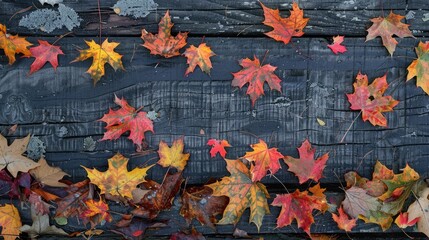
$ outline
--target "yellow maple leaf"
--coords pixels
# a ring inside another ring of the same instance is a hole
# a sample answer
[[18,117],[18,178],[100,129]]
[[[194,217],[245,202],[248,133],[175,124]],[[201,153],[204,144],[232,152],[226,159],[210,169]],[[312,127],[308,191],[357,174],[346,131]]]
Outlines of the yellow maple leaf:
[[127,164],[129,159],[125,157],[119,153],[108,160],[108,170],[105,172],[101,172],[95,169],[89,169],[83,166],[82,167],[87,171],[87,175],[91,182],[99,187],[101,191],[101,194],[109,194],[113,196],[118,196],[132,199],[132,190],[134,190],[138,184],[146,181],[145,178],[148,169],[152,167],[153,165],[143,168],[136,168],[131,171],[127,171]]
[[201,43],[198,47],[198,48],[193,45],[192,45],[182,54],[187,58],[187,62],[189,65],[185,73],[185,76],[188,76],[188,74],[194,71],[197,65],[201,68],[202,71],[210,75],[210,69],[212,68],[212,64],[210,60],[210,57],[215,56],[215,54],[211,49],[211,48],[204,43]]
[[170,149],[167,144],[163,141],[160,142],[158,152],[160,159],[158,162],[161,166],[166,167],[170,167],[170,166],[174,167],[180,171],[183,171],[189,159],[190,154],[188,153],[183,154],[184,146],[183,138],[179,138],[181,139],[174,140],[172,145]]
[[4,206],[0,207],[0,225],[2,228],[1,234],[4,238],[6,240],[14,240],[19,237],[20,231],[22,224],[19,213],[17,209],[14,205],[10,204],[5,204]]
[[24,37],[20,37],[17,35],[9,35],[6,31],[6,26],[1,24],[0,25],[0,49],[3,49],[5,53],[9,60],[10,65],[14,63],[16,59],[14,55],[18,53],[22,53],[24,57],[30,57],[31,53],[27,47],[33,45],[27,41],[26,41]]
[[93,57],[93,63],[87,71],[90,75],[93,80],[95,85],[105,73],[104,65],[107,63],[112,66],[115,71],[119,69],[124,70],[121,59],[122,55],[118,54],[113,50],[120,44],[116,42],[108,42],[108,39],[106,39],[101,46],[93,40],[89,41],[85,41],[89,48],[90,49],[79,50],[80,56],[71,62],[83,61],[89,58]]

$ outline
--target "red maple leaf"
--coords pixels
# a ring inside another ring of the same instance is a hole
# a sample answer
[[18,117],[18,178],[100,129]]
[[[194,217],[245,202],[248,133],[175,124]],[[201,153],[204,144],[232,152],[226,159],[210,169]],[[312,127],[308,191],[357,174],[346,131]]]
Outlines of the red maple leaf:
[[207,145],[212,146],[210,153],[211,157],[214,158],[218,152],[223,158],[225,158],[227,151],[226,153],[225,147],[231,147],[231,146],[227,140],[221,140],[213,139],[209,139],[207,143]]
[[141,147],[142,142],[144,139],[144,133],[147,131],[155,132],[153,130],[153,122],[147,117],[147,113],[136,109],[130,106],[124,98],[120,99],[115,95],[115,103],[121,107],[120,109],[116,110],[109,109],[109,113],[107,113],[99,120],[107,123],[106,130],[107,130],[104,134],[102,140],[114,140],[119,138],[124,132],[130,131],[129,139],[133,141],[133,143]]
[[344,36],[335,36],[337,37],[333,37],[333,43],[327,46],[332,50],[332,51],[334,54],[343,53],[347,51],[347,48],[341,44],[344,40]]
[[351,104],[350,108],[353,110],[362,110],[362,117],[364,121],[368,120],[375,126],[377,125],[387,127],[387,119],[383,116],[382,112],[388,112],[393,111],[393,109],[399,102],[394,99],[390,96],[382,96],[388,87],[388,84],[386,80],[386,73],[384,76],[377,78],[369,85],[367,75],[362,74],[359,72],[356,78],[356,82],[353,84],[355,92],[351,94],[347,94],[348,100]]
[[62,51],[59,46],[52,45],[47,42],[48,41],[38,40],[39,42],[39,46],[35,47],[33,47],[29,49],[32,55],[32,57],[36,58],[35,60],[30,67],[30,74],[31,74],[41,69],[46,63],[47,62],[51,63],[51,64],[56,71],[58,64],[58,56],[59,54],[64,55]]
[[264,83],[267,82],[271,90],[276,90],[281,92],[281,86],[280,84],[281,80],[274,73],[277,67],[267,64],[262,66],[258,58],[255,55],[253,61],[248,58],[243,59],[238,62],[243,68],[240,72],[232,73],[234,77],[232,81],[232,86],[242,88],[247,82],[249,85],[246,93],[250,96],[253,107],[257,98],[264,94]]
[[410,214],[407,212],[401,212],[395,220],[395,224],[396,223],[398,227],[403,228],[407,228],[407,227],[415,225],[420,219],[420,217],[418,217],[412,220],[410,220],[408,216]]
[[356,226],[356,223],[357,219],[349,219],[349,217],[344,211],[342,207],[338,208],[338,215],[332,213],[332,217],[333,219],[337,224],[339,228],[348,232],[352,230],[352,228]]
[[316,160],[314,160],[315,150],[311,145],[307,139],[302,144],[298,149],[299,154],[300,158],[298,159],[294,158],[290,156],[286,156],[284,159],[285,162],[289,167],[288,171],[292,172],[298,177],[300,185],[310,179],[312,179],[317,182],[322,178],[322,173],[326,165],[329,155],[327,152]]

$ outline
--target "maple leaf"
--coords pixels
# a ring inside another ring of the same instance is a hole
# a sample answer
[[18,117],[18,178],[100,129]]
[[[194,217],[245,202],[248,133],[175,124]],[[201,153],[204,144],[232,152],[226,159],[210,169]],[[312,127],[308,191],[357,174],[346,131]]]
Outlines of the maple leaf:
[[264,34],[278,41],[282,41],[286,44],[288,44],[293,36],[300,37],[304,34],[303,30],[310,18],[303,18],[304,12],[299,7],[297,3],[294,2],[290,11],[291,15],[287,18],[283,18],[281,17],[278,9],[270,9],[260,2],[264,12],[264,18],[263,24],[275,28],[270,32]]
[[214,158],[218,152],[223,158],[225,158],[227,151],[226,153],[225,147],[231,147],[231,146],[227,140],[221,140],[213,139],[209,139],[207,143],[207,145],[212,146],[210,153],[211,157]]
[[183,138],[179,138],[179,139],[173,141],[172,146],[170,149],[167,144],[163,141],[162,140],[159,144],[159,148],[158,153],[160,158],[158,162],[161,166],[166,167],[174,167],[180,171],[183,171],[189,159],[190,155],[189,153],[183,153],[184,147],[184,143]]
[[180,55],[179,50],[185,46],[186,46],[187,32],[183,33],[179,32],[174,38],[171,34],[171,29],[173,26],[168,10],[165,15],[161,20],[159,24],[158,34],[154,35],[152,33],[148,33],[145,29],[142,30],[142,34],[141,38],[142,38],[144,42],[143,46],[150,50],[152,55],[160,55],[166,58],[168,58]]
[[185,76],[187,76],[194,71],[197,65],[200,67],[203,72],[209,75],[210,75],[210,69],[212,68],[212,64],[210,60],[210,57],[215,56],[215,54],[211,49],[210,47],[205,44],[207,43],[201,43],[197,48],[193,45],[192,45],[188,48],[186,50],[183,54],[187,59],[187,64],[190,64],[185,73]]
[[322,205],[321,210],[323,213],[327,211],[329,208],[328,202],[327,201],[326,196],[324,193],[326,190],[326,188],[322,188],[320,187],[320,183],[318,183],[312,187],[309,188],[309,192],[311,192],[313,197],[315,197],[319,198],[319,201]]
[[353,110],[362,110],[362,119],[365,121],[369,120],[375,127],[377,125],[387,127],[387,119],[383,116],[382,112],[388,112],[393,111],[393,109],[399,102],[394,99],[390,96],[382,96],[388,87],[388,84],[386,80],[386,73],[384,76],[377,78],[369,85],[367,75],[362,74],[359,72],[356,78],[356,82],[353,84],[355,92],[352,94],[346,94],[351,106],[349,107]]
[[249,84],[246,94],[249,94],[253,107],[257,98],[264,94],[264,83],[267,82],[271,90],[276,90],[281,92],[281,84],[280,86],[281,79],[277,77],[274,73],[277,67],[267,64],[262,66],[258,58],[254,55],[254,60],[250,60],[249,58],[241,59],[239,62],[243,69],[236,73],[232,73],[234,77],[232,81],[232,86],[242,88],[246,83],[250,83]]
[[35,60],[30,67],[30,74],[36,72],[42,68],[46,63],[47,62],[51,63],[52,67],[56,70],[58,65],[58,55],[65,55],[62,51],[59,46],[52,45],[47,42],[48,41],[38,40],[39,42],[39,46],[30,48],[29,51],[31,52],[31,56],[37,59],[35,59]]
[[6,30],[6,26],[1,24],[0,25],[0,49],[3,49],[5,53],[9,60],[9,64],[11,65],[16,61],[15,54],[19,53],[23,54],[23,57],[29,57],[31,56],[31,52],[26,48],[30,46],[33,45],[24,39],[26,38],[20,37],[17,35],[9,35]]
[[8,146],[6,138],[0,134],[0,169],[6,168],[11,174],[15,179],[19,171],[23,172],[27,172],[31,169],[38,167],[40,164],[35,162],[28,158],[21,155],[25,152],[30,139],[30,135],[27,135],[27,137],[20,139],[15,139],[13,143],[9,146]]
[[326,163],[329,157],[329,153],[326,153],[320,157],[315,160],[314,161],[315,149],[310,146],[312,145],[306,139],[298,149],[299,154],[300,158],[298,159],[288,156],[284,157],[284,161],[289,167],[288,171],[292,172],[298,177],[300,185],[308,180],[312,179],[317,182],[322,178],[322,173],[326,165]]
[[319,197],[310,195],[309,196],[307,191],[299,192],[301,191],[297,190],[293,193],[277,195],[273,201],[271,205],[275,206],[282,207],[281,211],[277,219],[277,228],[282,228],[282,227],[290,225],[294,219],[297,221],[298,227],[302,229],[311,237],[310,228],[314,221],[312,214],[313,210],[318,210],[323,211],[323,210],[327,202],[322,202]]
[[109,109],[109,112],[102,117],[99,121],[107,122],[107,126],[104,128],[107,130],[104,134],[102,140],[114,140],[119,138],[124,132],[130,131],[129,139],[133,141],[133,143],[140,147],[144,138],[144,133],[148,131],[154,132],[153,129],[153,122],[147,117],[147,113],[142,111],[137,110],[129,105],[124,98],[120,99],[115,95],[115,103],[121,107],[120,109],[116,110]]
[[249,221],[254,223],[257,227],[259,231],[263,218],[265,214],[270,214],[269,206],[266,199],[270,197],[267,190],[263,183],[251,181],[251,173],[244,163],[238,160],[231,160],[225,159],[227,166],[227,170],[232,174],[228,177],[223,177],[222,180],[212,184],[206,185],[213,190],[213,196],[225,196],[229,197],[229,203],[225,209],[223,214],[223,218],[217,223],[222,225],[229,224],[235,224],[239,221],[241,216],[247,208],[250,208],[250,217]]
[[408,211],[407,209],[408,215],[408,219],[413,219],[420,218],[417,222],[417,227],[418,231],[424,233],[428,238],[429,236],[429,226],[428,222],[429,216],[429,188],[425,188],[419,195],[419,198],[409,206]]
[[259,139],[259,143],[250,145],[254,150],[251,152],[246,152],[246,155],[242,157],[251,162],[254,162],[255,165],[252,165],[251,169],[252,179],[253,182],[259,181],[267,175],[267,171],[270,171],[270,174],[275,174],[281,167],[279,161],[283,156],[279,151],[278,153],[277,148],[270,148],[269,150],[267,144],[261,139]]
[[415,49],[417,55],[417,59],[412,61],[412,62],[408,67],[407,81],[413,79],[411,78],[416,77],[417,81],[416,85],[422,88],[425,93],[429,95],[429,54],[428,56],[429,50],[429,41],[424,42],[426,43],[421,42],[420,41],[418,45]]
[[132,191],[139,184],[146,181],[145,178],[147,170],[153,166],[153,165],[143,168],[136,168],[131,171],[127,171],[127,164],[129,159],[125,157],[119,153],[108,160],[108,170],[105,172],[100,172],[95,169],[89,169],[83,166],[82,167],[86,170],[88,177],[92,183],[98,186],[101,190],[100,194],[109,194],[112,196],[118,196],[127,198],[132,199]]
[[37,214],[35,209],[31,207],[31,217],[33,221],[33,222],[32,226],[26,225],[23,226],[19,229],[23,232],[28,233],[31,239],[36,239],[40,235],[60,235],[67,236],[68,234],[63,230],[59,228],[58,228],[54,225],[50,225],[49,219],[49,215],[39,215]]
[[18,210],[14,205],[10,204],[4,204],[6,205],[0,207],[0,225],[2,228],[1,234],[5,240],[14,240],[19,237],[20,231],[21,233],[20,228],[22,225],[20,216]]
[[45,159],[43,158],[39,160],[39,162],[37,162],[41,165],[37,167],[31,170],[30,169],[30,173],[35,179],[35,180],[42,184],[54,187],[67,187],[68,185],[64,183],[58,182],[65,176],[69,176],[68,174],[64,172],[58,167],[53,167],[49,166]]
[[335,222],[337,223],[339,228],[346,231],[346,232],[350,232],[352,229],[352,228],[356,226],[356,223],[357,219],[349,219],[349,217],[344,211],[342,207],[338,208],[338,215],[332,213],[332,217]]
[[71,62],[83,61],[89,58],[93,58],[93,62],[87,72],[91,77],[93,79],[94,85],[98,82],[105,73],[104,65],[107,63],[116,71],[116,70],[120,69],[124,70],[121,59],[122,55],[118,54],[113,50],[120,44],[116,42],[108,42],[107,38],[101,45],[97,44],[94,40],[89,41],[85,41],[89,48],[83,50],[79,50],[80,54],[76,59]]
[[397,217],[395,220],[395,223],[398,227],[403,228],[403,229],[414,225],[419,221],[420,217],[417,217],[411,220],[409,218],[409,213],[407,212],[401,212]]
[[335,36],[337,37],[333,37],[333,43],[328,45],[328,46],[332,51],[334,54],[343,53],[347,51],[347,48],[341,44],[344,40],[344,36]]
[[212,196],[212,189],[206,186],[200,187],[191,187],[186,189],[183,193],[181,197],[182,206],[180,210],[180,214],[184,217],[189,225],[194,217],[203,225],[206,225],[213,229],[215,229],[214,223],[216,223],[216,215],[223,213],[228,203],[228,198],[224,196]]
[[397,41],[391,36],[395,35],[401,38],[408,37],[414,37],[411,32],[408,28],[409,25],[401,22],[404,16],[395,14],[391,11],[389,15],[386,18],[382,17],[372,18],[371,21],[374,24],[367,30],[368,34],[366,37],[366,42],[380,36],[382,39],[383,44],[392,56],[394,52],[397,44]]
[[109,207],[106,203],[101,200],[99,201],[94,201],[93,199],[89,199],[85,201],[86,208],[87,207],[85,211],[82,212],[81,216],[84,220],[88,219],[91,223],[91,228],[93,228],[98,224],[104,225],[106,223],[104,222],[109,222],[113,221],[111,215],[107,212],[109,211]]
[[56,201],[57,205],[55,219],[65,218],[66,219],[70,217],[76,216],[80,216],[85,208],[85,202],[90,194],[92,195],[89,186],[89,180],[86,180],[73,184],[68,187],[68,195],[62,198],[60,198]]

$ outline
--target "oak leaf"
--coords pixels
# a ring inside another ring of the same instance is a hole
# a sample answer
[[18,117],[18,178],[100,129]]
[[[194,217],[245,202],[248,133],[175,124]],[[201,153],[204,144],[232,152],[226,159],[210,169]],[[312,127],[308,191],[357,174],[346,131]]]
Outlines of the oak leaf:
[[429,41],[424,42],[426,43],[421,42],[420,41],[418,45],[415,49],[417,55],[417,59],[412,61],[412,62],[408,67],[407,81],[413,79],[411,78],[416,77],[417,81],[416,85],[418,86],[416,87],[421,87],[425,93],[429,95]]
[[65,176],[69,176],[68,174],[64,172],[58,167],[53,167],[49,166],[45,159],[43,158],[39,160],[39,162],[37,162],[41,165],[37,167],[31,170],[30,169],[30,173],[34,178],[35,180],[42,184],[54,187],[67,187],[68,185],[58,181],[60,180]]
[[9,65],[13,64],[16,60],[15,55],[19,53],[23,54],[23,57],[29,57],[31,56],[31,52],[26,48],[30,46],[33,45],[24,39],[26,38],[20,37],[17,35],[9,35],[6,30],[6,26],[1,24],[0,25],[0,49],[3,49],[5,53],[9,60]]
[[349,217],[344,211],[342,207],[338,208],[338,215],[332,213],[332,217],[333,219],[337,224],[339,228],[346,231],[346,232],[350,232],[356,225],[356,223],[357,219],[349,219]]
[[82,212],[81,217],[86,221],[84,222],[88,221],[91,222],[91,227],[93,228],[98,224],[104,225],[106,221],[107,222],[111,222],[112,218],[108,211],[109,211],[109,207],[106,203],[101,200],[97,201],[92,200],[94,199],[89,199],[85,201],[86,208],[87,209]]
[[333,37],[333,43],[328,45],[328,46],[332,51],[334,54],[343,53],[347,51],[347,48],[343,45],[340,44],[344,41],[344,36],[335,36],[337,37]]
[[366,42],[380,36],[382,39],[383,44],[392,56],[394,52],[397,44],[397,41],[391,36],[395,35],[401,38],[408,37],[413,37],[412,33],[408,28],[409,25],[401,22],[402,19],[404,19],[404,16],[396,14],[392,12],[386,17],[382,17],[372,18],[371,21],[374,24],[367,30],[368,34],[366,37]]
[[120,44],[116,42],[108,42],[107,38],[101,45],[97,44],[94,40],[89,41],[85,41],[89,48],[83,50],[79,50],[80,54],[76,59],[71,62],[83,61],[89,58],[93,58],[93,62],[87,72],[91,77],[93,79],[94,85],[98,82],[105,73],[105,64],[108,63],[115,71],[119,69],[125,70],[121,61],[122,56],[113,50]]
[[292,172],[298,177],[300,185],[304,183],[308,180],[311,179],[317,182],[322,178],[322,174],[330,154],[326,153],[320,157],[315,160],[314,157],[316,151],[311,145],[307,139],[302,144],[298,149],[299,154],[300,158],[299,159],[288,156],[284,156],[284,161],[289,167],[288,171]]
[[249,161],[254,163],[251,168],[252,180],[254,182],[259,181],[267,175],[267,171],[270,171],[270,174],[275,174],[281,167],[279,161],[283,156],[279,151],[278,153],[277,148],[270,148],[269,150],[267,145],[261,138],[258,143],[250,145],[254,150],[251,152],[246,152],[246,155],[242,157]]
[[323,211],[326,205],[326,202],[321,201],[319,197],[315,196],[309,195],[307,191],[299,192],[301,191],[297,190],[293,193],[277,195],[273,201],[271,205],[275,206],[282,207],[279,215],[277,219],[277,228],[282,228],[282,227],[290,225],[294,219],[297,221],[298,227],[302,229],[311,237],[310,228],[313,223],[314,223],[314,219],[312,214],[313,210]]
[[186,71],[185,74],[187,76],[194,71],[197,65],[200,67],[203,72],[209,75],[210,75],[210,71],[212,67],[212,63],[211,62],[210,57],[215,56],[215,54],[211,49],[210,47],[205,44],[207,43],[201,43],[198,47],[198,48],[193,45],[192,45],[188,48],[186,50],[183,54],[187,59],[187,64],[189,64],[189,66]]
[[59,228],[58,228],[54,225],[50,225],[49,219],[49,215],[39,215],[37,214],[35,209],[31,207],[31,217],[33,222],[32,226],[26,225],[22,226],[20,229],[21,231],[26,233],[29,234],[30,238],[32,239],[36,239],[40,235],[58,235],[67,236],[68,234],[63,230]]
[[168,10],[164,16],[160,21],[158,30],[158,34],[153,35],[152,33],[149,33],[143,28],[141,37],[144,42],[143,46],[150,50],[152,55],[160,55],[166,58],[168,58],[180,55],[179,50],[185,46],[186,46],[187,32],[183,33],[179,32],[174,38],[171,34],[171,28],[173,27],[173,23],[171,22],[171,18]]
[[407,209],[408,215],[408,219],[414,219],[419,218],[418,222],[417,223],[417,227],[418,231],[424,233],[428,238],[429,236],[429,226],[428,222],[429,216],[429,188],[425,188],[418,196],[419,196],[419,198],[409,206],[408,211]]
[[242,88],[245,84],[249,83],[249,85],[246,94],[249,94],[253,107],[257,98],[264,94],[264,83],[267,82],[271,90],[276,90],[281,92],[281,84],[280,86],[281,79],[277,75],[273,74],[277,67],[267,64],[262,66],[258,58],[254,55],[254,60],[250,60],[249,58],[241,59],[239,62],[243,69],[236,73],[232,73],[234,77],[232,81],[232,86]]
[[290,16],[286,18],[281,17],[278,9],[270,9],[260,2],[264,12],[264,18],[263,24],[275,28],[270,32],[264,34],[278,41],[284,42],[284,44],[288,44],[293,36],[300,37],[304,34],[303,30],[310,18],[303,18],[304,12],[299,7],[297,3],[294,2],[290,11]]
[[18,210],[14,205],[10,204],[4,204],[6,205],[0,207],[0,226],[2,227],[1,236],[6,240],[14,240],[19,237],[20,231],[21,233],[20,229],[22,225],[20,216]]
[[397,217],[395,220],[395,224],[400,228],[404,228],[403,229],[408,227],[413,226],[419,221],[420,217],[415,217],[417,218],[411,219],[409,217],[409,213],[407,212],[401,212]]
[[109,109],[109,112],[102,117],[99,121],[107,122],[107,126],[104,128],[107,130],[104,134],[102,140],[114,140],[119,138],[124,132],[130,131],[129,139],[140,148],[143,140],[145,139],[144,133],[148,131],[154,132],[153,129],[153,122],[147,117],[147,113],[136,109],[130,106],[124,98],[120,99],[115,95],[115,103],[121,107],[120,109],[116,110]]
[[183,153],[184,147],[184,142],[183,138],[179,138],[179,139],[173,141],[171,148],[163,141],[162,140],[159,144],[159,148],[158,153],[160,158],[158,162],[161,166],[166,167],[173,167],[179,170],[179,171],[183,171],[189,159],[190,155],[189,153]]
[[25,152],[30,139],[30,135],[27,135],[27,137],[20,139],[15,139],[13,143],[9,146],[8,146],[6,138],[0,134],[0,169],[7,168],[7,169],[15,179],[17,176],[19,171],[23,172],[27,172],[31,169],[38,167],[40,164],[35,162],[32,160],[22,155]]
[[136,168],[131,171],[127,171],[127,164],[129,159],[125,157],[119,153],[108,160],[108,169],[104,172],[100,172],[95,169],[89,169],[83,166],[82,167],[86,170],[88,177],[93,184],[97,185],[100,189],[102,194],[109,194],[113,196],[118,196],[131,199],[132,197],[132,191],[139,184],[146,181],[145,178],[148,169],[152,167],[153,165],[143,168]]
[[31,74],[38,71],[39,70],[48,62],[52,65],[52,67],[56,70],[58,66],[58,55],[65,55],[62,51],[59,46],[52,45],[46,41],[41,40],[37,40],[39,41],[39,46],[30,48],[29,51],[31,52],[31,56],[37,59],[35,59],[35,60],[30,67],[30,74]]
[[386,80],[386,73],[384,76],[377,78],[369,85],[367,75],[362,74],[359,72],[356,78],[356,82],[353,84],[355,92],[351,94],[346,94],[351,106],[349,107],[353,110],[362,110],[362,119],[365,121],[369,120],[374,126],[387,126],[387,119],[383,116],[382,112],[388,112],[393,111],[393,109],[399,102],[394,99],[390,96],[382,96],[388,87],[388,84]]
[[211,157],[214,158],[218,152],[223,158],[225,158],[227,151],[226,153],[225,147],[231,147],[231,146],[227,140],[221,140],[213,139],[209,139],[207,143],[207,145],[212,146],[210,153]]
[[251,173],[244,163],[239,160],[231,160],[225,159],[227,166],[227,170],[232,174],[228,177],[223,177],[222,180],[212,184],[206,185],[213,190],[213,196],[225,196],[229,197],[229,203],[223,213],[223,217],[217,224],[225,225],[226,224],[236,224],[240,219],[242,215],[247,208],[250,208],[250,217],[249,221],[254,223],[257,227],[259,231],[264,215],[270,213],[269,207],[266,199],[270,197],[265,186],[259,182],[253,182],[251,179]]

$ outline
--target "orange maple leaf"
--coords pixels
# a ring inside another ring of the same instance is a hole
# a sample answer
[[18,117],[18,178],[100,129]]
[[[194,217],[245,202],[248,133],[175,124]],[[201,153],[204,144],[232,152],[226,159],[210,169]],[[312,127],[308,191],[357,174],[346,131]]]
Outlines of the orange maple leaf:
[[107,62],[115,71],[119,69],[125,70],[121,60],[122,56],[113,50],[120,44],[116,42],[108,42],[107,38],[101,45],[97,44],[94,40],[90,41],[85,41],[89,48],[90,49],[79,50],[80,54],[76,59],[71,62],[83,61],[89,58],[93,58],[93,62],[87,72],[91,77],[93,79],[94,85],[98,82],[105,73],[105,68],[104,66]]
[[129,139],[140,148],[143,140],[145,139],[144,133],[148,131],[154,132],[153,129],[153,122],[147,117],[147,113],[136,109],[130,106],[124,98],[120,99],[115,95],[115,103],[121,107],[120,109],[116,110],[109,109],[109,113],[105,114],[100,120],[108,124],[105,128],[107,130],[101,140],[114,140],[119,138],[124,132],[130,131]]
[[407,81],[413,79],[411,78],[416,77],[417,81],[417,86],[422,88],[425,93],[429,95],[429,41],[424,42],[426,43],[421,42],[420,41],[418,45],[415,49],[418,59],[412,61],[412,63],[408,66],[407,71],[408,69]]
[[344,40],[344,36],[335,36],[337,37],[333,37],[333,43],[328,45],[328,46],[332,51],[334,54],[343,53],[347,51],[347,48],[341,44]]
[[9,35],[6,30],[6,26],[1,24],[0,25],[0,49],[3,49],[5,53],[9,60],[9,65],[13,64],[16,60],[15,55],[19,53],[23,54],[23,57],[29,57],[31,56],[31,52],[26,48],[30,46],[33,45],[24,39],[26,38],[20,37],[17,35]]
[[17,208],[12,204],[4,204],[6,205],[0,207],[0,226],[2,227],[1,236],[6,240],[14,240],[19,237],[20,233],[20,229],[22,225],[21,219]]
[[85,205],[87,208],[86,210],[82,212],[81,217],[85,218],[90,220],[93,227],[99,223],[103,224],[102,223],[106,221],[109,222],[113,221],[111,215],[107,212],[109,211],[109,207],[106,203],[101,200],[99,201],[94,201],[93,199],[89,199],[85,201]]
[[307,139],[302,144],[298,149],[299,154],[300,158],[298,159],[294,158],[290,156],[285,156],[284,161],[289,167],[288,171],[292,172],[298,177],[300,185],[308,180],[312,179],[317,182],[322,178],[322,173],[326,165],[326,163],[329,157],[329,153],[326,153],[317,159],[314,159],[315,151],[316,151],[311,145]]
[[35,60],[30,67],[30,74],[31,74],[41,69],[46,63],[47,62],[51,63],[52,67],[56,70],[58,65],[58,55],[65,55],[62,51],[59,46],[52,45],[47,42],[48,41],[38,40],[39,42],[39,46],[35,47],[33,47],[29,49],[32,55],[32,57],[36,58]]
[[151,33],[149,33],[143,28],[141,37],[144,42],[143,46],[150,50],[152,55],[160,55],[166,58],[168,58],[180,55],[179,50],[185,46],[186,46],[187,32],[183,33],[179,32],[174,38],[171,34],[171,28],[174,27],[169,14],[168,10],[165,15],[161,20],[159,24],[158,34],[154,35]]
[[337,215],[334,213],[332,213],[332,217],[333,219],[337,224],[339,228],[348,232],[352,230],[352,228],[356,226],[356,223],[357,219],[349,219],[349,217],[344,211],[342,207],[338,208],[338,215]]
[[362,119],[365,121],[369,120],[375,127],[377,125],[387,127],[387,119],[383,116],[382,112],[388,112],[393,111],[393,109],[399,102],[394,99],[390,96],[382,96],[388,87],[388,84],[386,80],[386,73],[384,76],[377,78],[369,85],[367,75],[363,74],[359,72],[356,78],[356,82],[353,84],[355,92],[352,94],[347,94],[348,101],[351,103],[350,109],[355,110],[362,110]]
[[184,143],[183,138],[180,138],[174,141],[171,148],[167,147],[169,146],[163,141],[162,140],[159,144],[159,148],[158,153],[160,158],[158,162],[161,166],[166,167],[170,167],[170,166],[174,167],[180,171],[183,171],[189,159],[190,155],[189,153],[183,153],[184,147]]
[[218,152],[223,158],[225,158],[227,151],[226,153],[225,147],[231,147],[231,146],[227,140],[221,140],[213,139],[209,139],[207,143],[207,145],[212,146],[210,153],[211,157],[214,158]]
[[281,86],[280,84],[281,80],[274,73],[277,67],[267,64],[262,66],[258,58],[254,55],[254,61],[247,58],[240,60],[239,62],[243,69],[236,73],[232,73],[234,77],[232,81],[232,86],[242,88],[245,84],[249,83],[249,85],[246,94],[249,94],[253,107],[257,98],[264,94],[264,83],[267,82],[271,90],[276,90],[281,92]]
[[246,152],[246,155],[242,157],[255,164],[251,166],[252,179],[253,182],[259,181],[267,175],[267,171],[270,171],[270,174],[275,174],[281,167],[279,161],[283,156],[279,151],[278,153],[277,148],[270,148],[269,150],[267,144],[260,138],[259,143],[250,145],[254,150],[251,152]]
[[299,7],[297,3],[294,2],[290,11],[291,15],[287,18],[281,18],[278,9],[270,9],[260,2],[263,9],[264,13],[265,20],[262,22],[266,25],[275,28],[270,32],[264,34],[278,41],[282,41],[286,44],[288,44],[293,36],[298,37],[302,36],[304,34],[303,30],[310,18],[303,18],[304,12]]
[[186,71],[185,73],[186,77],[190,73],[194,71],[197,65],[201,68],[202,71],[210,75],[210,69],[212,68],[212,64],[210,60],[210,57],[215,56],[215,54],[211,49],[210,47],[205,44],[207,43],[201,43],[197,48],[193,45],[192,45],[188,48],[186,50],[183,54],[187,59],[187,64],[189,64],[189,66]]
[[392,56],[394,52],[397,44],[397,41],[391,36],[395,35],[401,38],[408,37],[414,37],[408,27],[410,25],[400,22],[405,17],[391,12],[386,18],[382,17],[372,18],[373,25],[367,30],[368,34],[366,38],[366,42],[380,36],[382,39],[383,44]]

